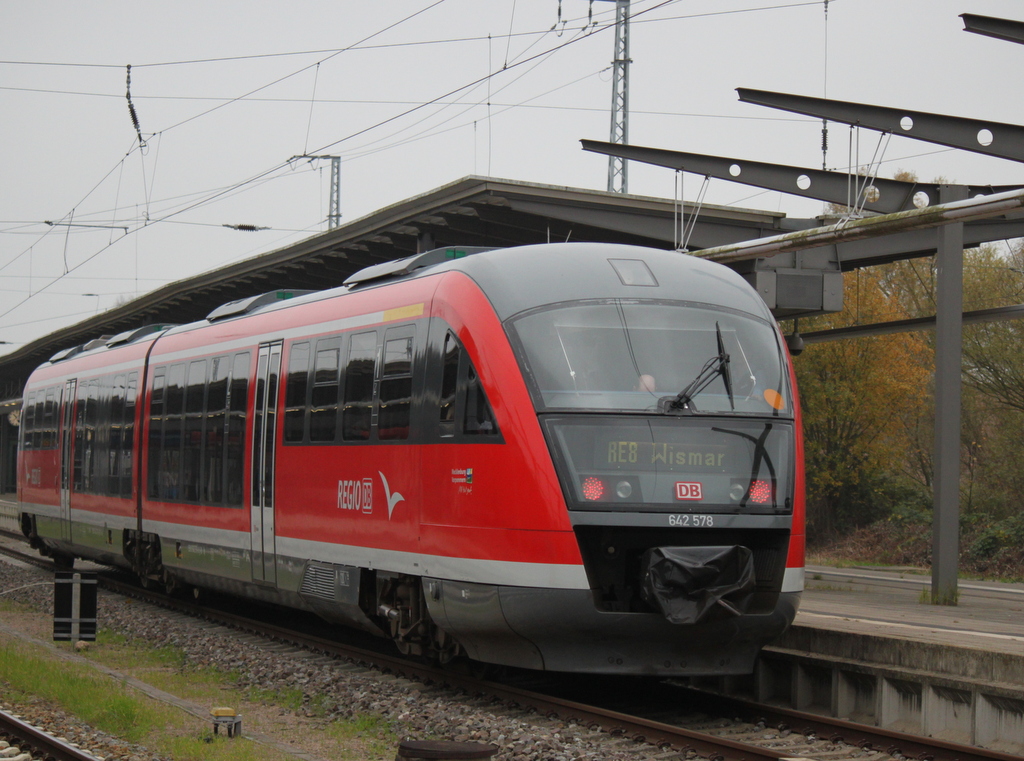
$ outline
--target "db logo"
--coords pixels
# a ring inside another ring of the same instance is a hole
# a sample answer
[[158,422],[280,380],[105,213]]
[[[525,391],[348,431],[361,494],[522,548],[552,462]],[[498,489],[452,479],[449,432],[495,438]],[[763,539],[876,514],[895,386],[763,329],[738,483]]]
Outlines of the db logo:
[[702,484],[699,482],[676,482],[675,487],[676,500],[702,500]]

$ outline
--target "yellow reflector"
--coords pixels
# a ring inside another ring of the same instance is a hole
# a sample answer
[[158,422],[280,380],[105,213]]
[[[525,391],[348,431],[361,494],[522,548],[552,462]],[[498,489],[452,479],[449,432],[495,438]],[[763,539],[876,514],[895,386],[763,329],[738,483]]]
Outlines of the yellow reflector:
[[424,303],[411,305],[387,310],[383,312],[384,321],[402,320],[422,316],[424,311]]

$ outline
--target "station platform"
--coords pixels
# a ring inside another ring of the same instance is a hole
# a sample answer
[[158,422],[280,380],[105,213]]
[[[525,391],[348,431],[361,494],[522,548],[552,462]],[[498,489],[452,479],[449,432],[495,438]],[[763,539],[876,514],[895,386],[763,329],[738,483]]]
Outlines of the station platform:
[[[959,598],[956,606],[931,605],[926,596],[931,588],[931,576],[927,569],[860,567],[840,568],[808,566],[806,571],[805,590],[796,622],[799,626],[895,637],[911,637],[916,641],[1024,656],[1024,584],[982,581],[961,579],[958,583]],[[1024,684],[1024,673],[1019,680]]]
[[791,629],[764,650],[750,678],[721,678],[700,686],[733,695],[904,732],[989,748],[1024,756],[1024,584],[959,580],[957,606],[930,605],[931,576],[927,570],[867,567],[840,568],[808,566],[800,609]]
[[[927,601],[932,579],[926,569],[808,566],[800,609],[792,628],[763,651],[753,675],[692,679],[694,687],[900,731],[985,747],[1024,756],[1024,584],[960,580],[957,606],[936,606]],[[0,497],[0,529],[17,532],[16,505],[11,494]]]

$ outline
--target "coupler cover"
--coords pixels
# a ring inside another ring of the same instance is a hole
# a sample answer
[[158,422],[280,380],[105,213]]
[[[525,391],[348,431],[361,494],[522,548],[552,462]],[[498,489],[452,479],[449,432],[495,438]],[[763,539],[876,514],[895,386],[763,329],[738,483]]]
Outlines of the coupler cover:
[[668,621],[675,624],[697,624],[716,611],[727,616],[738,616],[746,612],[754,593],[756,582],[751,549],[741,546],[712,546],[708,547],[660,547],[648,549],[641,558],[642,587],[641,596],[649,604],[661,612]]

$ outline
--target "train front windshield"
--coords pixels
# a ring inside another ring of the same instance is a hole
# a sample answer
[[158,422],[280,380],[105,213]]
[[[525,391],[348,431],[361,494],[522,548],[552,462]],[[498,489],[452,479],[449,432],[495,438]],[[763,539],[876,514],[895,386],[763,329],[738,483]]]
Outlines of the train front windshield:
[[[792,417],[792,407],[782,350],[774,326],[748,315],[704,306],[665,303],[608,301],[578,303],[534,312],[514,320],[514,330],[524,350],[538,410],[658,411],[660,400],[690,391],[683,400],[690,414],[730,414]],[[729,358],[727,365],[718,360],[721,346]],[[693,384],[703,373],[707,382],[701,389]]]
[[573,509],[691,512],[788,512],[792,509],[794,429],[792,396],[778,332],[769,322],[739,312],[702,305],[656,302],[577,302],[526,314],[513,321],[514,332],[522,351],[535,401]]

